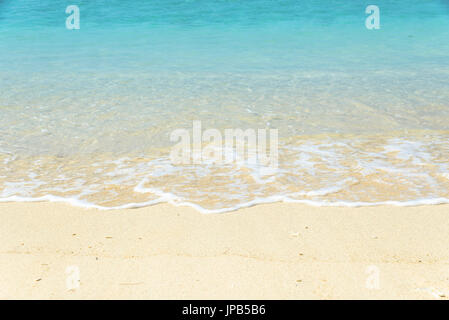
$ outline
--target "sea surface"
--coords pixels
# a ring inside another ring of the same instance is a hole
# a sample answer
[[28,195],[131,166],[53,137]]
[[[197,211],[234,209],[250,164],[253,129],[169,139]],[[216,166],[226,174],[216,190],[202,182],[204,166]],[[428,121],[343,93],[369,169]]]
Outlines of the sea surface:
[[[0,201],[62,201],[81,206],[105,209],[140,207],[162,202],[192,206],[205,213],[218,213],[260,203],[287,201],[329,206],[408,205],[449,203],[449,0],[364,1],[360,0],[146,0],[125,1],[121,0],[0,0]],[[278,130],[278,165],[275,169],[249,159],[223,164],[204,159],[199,163],[176,164],[169,157],[175,143],[169,139],[174,130],[183,129],[192,132],[193,121],[200,121],[203,129]],[[66,29],[66,7],[75,4],[80,8],[80,30]],[[366,29],[367,5],[377,5],[380,10],[380,29]]]

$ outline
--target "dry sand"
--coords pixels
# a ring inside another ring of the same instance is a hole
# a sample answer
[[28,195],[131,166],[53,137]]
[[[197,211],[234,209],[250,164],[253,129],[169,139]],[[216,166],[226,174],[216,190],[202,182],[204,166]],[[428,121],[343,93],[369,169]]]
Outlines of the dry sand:
[[342,208],[321,208],[295,204],[278,204],[262,205],[226,214],[203,215],[190,208],[161,205],[132,210],[103,211],[78,208],[63,204],[49,203],[2,203],[0,207],[1,222],[0,239],[0,298],[51,299],[117,298],[158,299],[343,299],[409,298],[446,299],[449,295],[449,206]]

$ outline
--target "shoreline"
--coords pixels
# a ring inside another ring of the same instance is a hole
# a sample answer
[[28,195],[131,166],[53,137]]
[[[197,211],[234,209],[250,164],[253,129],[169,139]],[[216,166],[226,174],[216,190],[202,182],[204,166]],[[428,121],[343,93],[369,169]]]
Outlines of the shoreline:
[[[263,204],[223,214],[202,214],[191,208],[162,204],[136,209],[109,210],[85,209],[60,203],[0,203],[0,213],[3,221],[0,234],[0,299],[262,299],[449,299],[449,226],[447,222],[448,205],[439,205],[408,207],[382,206],[353,208],[343,207],[319,207],[290,203]],[[73,280],[73,270],[79,271],[79,286],[68,290],[68,281]]]

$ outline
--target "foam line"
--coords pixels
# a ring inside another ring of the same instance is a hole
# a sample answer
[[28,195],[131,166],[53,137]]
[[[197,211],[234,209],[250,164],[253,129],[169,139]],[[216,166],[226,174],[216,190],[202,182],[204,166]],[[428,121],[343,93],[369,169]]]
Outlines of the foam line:
[[183,201],[179,198],[171,194],[165,194],[162,198],[140,203],[129,203],[124,205],[113,207],[105,207],[74,198],[66,198],[57,196],[49,195],[34,198],[30,197],[13,196],[4,198],[0,198],[0,202],[47,202],[66,203],[77,207],[88,208],[92,208],[100,210],[114,210],[140,208],[163,203],[168,203],[178,207],[187,206],[193,208],[199,212],[205,214],[215,214],[231,212],[244,208],[246,208],[261,204],[265,204],[282,202],[287,203],[299,203],[313,206],[324,207],[368,207],[385,205],[398,206],[411,206],[432,205],[449,204],[449,198],[431,198],[403,201],[364,202],[336,201],[318,201],[302,199],[292,199],[287,196],[272,196],[261,199],[257,199],[231,207],[218,209],[207,209],[202,207],[197,204],[187,201]]

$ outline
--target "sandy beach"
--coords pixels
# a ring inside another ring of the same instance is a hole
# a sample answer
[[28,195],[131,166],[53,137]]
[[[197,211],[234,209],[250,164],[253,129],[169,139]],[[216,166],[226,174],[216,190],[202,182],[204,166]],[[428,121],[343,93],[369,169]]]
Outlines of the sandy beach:
[[301,0],[199,1],[80,1],[76,3],[42,0],[0,1],[0,250],[0,299],[183,299],[187,300],[362,299],[426,299],[449,300],[449,58],[449,1],[424,1],[420,0],[363,2]]
[[0,236],[0,299],[7,299],[203,299],[356,299],[447,299],[449,295],[449,242],[448,205],[408,207],[392,207],[388,206],[355,208],[317,207],[295,204],[277,204],[261,205],[225,214],[202,215],[193,209],[163,204],[139,209],[103,211],[79,208],[57,203],[2,203],[0,209],[2,222]]

